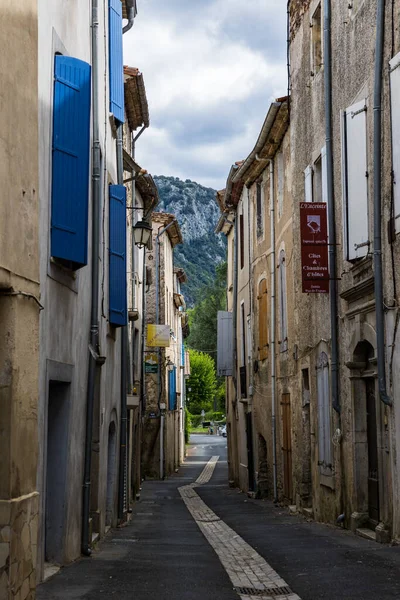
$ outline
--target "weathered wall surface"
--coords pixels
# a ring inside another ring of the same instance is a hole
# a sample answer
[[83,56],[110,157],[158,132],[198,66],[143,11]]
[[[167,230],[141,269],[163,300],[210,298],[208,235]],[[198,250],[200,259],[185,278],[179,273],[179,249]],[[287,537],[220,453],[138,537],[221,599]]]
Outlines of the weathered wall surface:
[[[91,298],[91,248],[92,220],[91,183],[89,187],[89,222],[88,265],[75,272],[64,269],[51,260],[50,251],[53,87],[54,54],[59,53],[91,63],[91,13],[90,4],[83,5],[60,0],[50,3],[39,0],[39,148],[40,170],[40,274],[42,301],[45,307],[41,317],[40,395],[39,420],[40,457],[38,472],[38,486],[41,493],[41,502],[38,553],[39,579],[41,575],[45,558],[46,514],[44,497],[49,457],[47,449],[54,425],[49,418],[49,407],[53,401],[51,391],[53,384],[66,384],[66,426],[68,433],[65,450],[65,464],[60,465],[65,471],[68,482],[65,492],[65,503],[59,507],[59,519],[63,526],[63,545],[58,562],[67,563],[80,556],[82,516],[82,488],[85,445],[85,432]],[[100,97],[99,108],[100,141],[102,158],[100,249],[99,254],[100,280],[99,353],[107,358],[104,366],[98,369],[95,388],[91,496],[91,512],[93,533],[105,534],[106,516],[111,524],[116,524],[117,510],[119,447],[119,432],[121,356],[120,330],[108,324],[108,184],[117,182],[115,139],[108,116],[108,89],[104,89],[104,75],[108,70],[107,45],[99,43],[99,63],[101,67],[97,84]],[[103,39],[108,27],[100,10],[99,39]]]
[[[161,391],[160,402],[166,405],[166,410],[164,422],[164,474],[169,476],[179,464],[179,458],[182,441],[179,436],[180,426],[179,414],[180,410],[180,393],[177,402],[177,410],[169,411],[169,394],[167,362],[172,362],[177,369],[176,388],[178,394],[182,388],[183,373],[180,367],[181,356],[180,351],[180,346],[182,338],[182,328],[178,310],[174,303],[174,276],[173,249],[167,230],[159,239],[160,258],[159,267],[159,324],[169,324],[171,330],[170,347],[161,350]],[[158,399],[160,394],[157,375],[146,374],[146,411],[143,435],[143,467],[145,476],[149,478],[160,478],[160,437],[161,417]],[[152,251],[147,253],[147,263],[152,273],[152,282],[148,289],[146,296],[147,309],[146,314],[146,324],[156,324],[156,256],[157,248],[156,237],[166,225],[155,217],[153,221],[153,242]],[[152,348],[146,347],[146,351],[158,352],[158,348]]]
[[37,441],[39,307],[35,299],[39,300],[38,193],[38,163],[37,159],[38,133],[37,69],[38,63],[37,36],[37,0],[29,0],[22,6],[7,0],[0,0],[2,18],[0,24],[0,83],[2,91],[0,118],[1,141],[0,146],[0,178],[2,182],[2,199],[0,205],[0,350],[0,518],[0,597],[7,598],[17,596],[22,599],[34,598],[36,559],[38,500],[36,476],[38,450]]

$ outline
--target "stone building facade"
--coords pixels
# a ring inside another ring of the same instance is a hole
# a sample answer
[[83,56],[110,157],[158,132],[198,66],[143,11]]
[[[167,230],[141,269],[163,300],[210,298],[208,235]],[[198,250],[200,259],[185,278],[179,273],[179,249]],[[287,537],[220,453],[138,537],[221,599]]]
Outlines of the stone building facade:
[[[377,0],[346,3],[313,0],[289,1],[290,59],[290,101],[285,123],[290,127],[281,137],[271,133],[269,150],[262,131],[253,152],[227,181],[222,211],[226,218],[233,185],[241,180],[245,188],[226,234],[237,236],[237,263],[240,259],[241,215],[248,220],[250,235],[245,238],[245,262],[252,266],[243,279],[238,266],[237,286],[228,281],[228,295],[234,292],[228,307],[237,313],[235,360],[240,361],[240,338],[247,334],[252,341],[247,358],[248,394],[252,413],[254,474],[240,475],[240,471],[252,467],[246,459],[246,430],[238,426],[229,443],[233,482],[252,490],[295,505],[298,510],[321,521],[335,523],[339,516],[344,526],[382,542],[399,537],[398,467],[396,459],[399,441],[398,380],[398,216],[400,204],[397,182],[399,177],[400,15],[396,4],[386,5],[381,24],[377,19]],[[303,293],[299,205],[309,202],[328,204],[330,272],[330,293]],[[275,342],[276,381],[271,381],[271,312],[269,302],[274,302],[276,319]],[[241,403],[239,371],[228,383],[227,406]],[[267,235],[271,224],[271,193],[275,209],[275,262],[271,265],[271,242]],[[382,24],[383,39],[382,74],[378,73],[380,46],[375,44]],[[239,307],[244,300],[248,327],[247,332],[240,323]],[[274,297],[270,298],[268,283],[272,271],[277,274]],[[286,272],[285,299],[280,298],[281,271],[283,264]],[[275,439],[273,429],[271,388],[275,385]],[[383,273],[383,294],[377,284],[381,256]],[[282,301],[287,304],[287,322],[282,328]],[[260,331],[261,315],[267,313],[266,331]],[[235,266],[235,253],[228,248],[228,260]],[[331,22],[327,21],[326,7],[331,7]],[[332,100],[332,111],[327,113],[328,99]],[[383,87],[377,98],[377,82]],[[326,88],[331,73],[331,89]],[[331,134],[327,128],[331,114]],[[329,70],[329,49],[332,62]]]
[[22,599],[33,598],[36,579],[36,562],[39,501],[36,474],[38,447],[37,417],[39,397],[39,313],[41,309],[39,282],[39,181],[37,151],[38,139],[38,109],[37,74],[38,64],[38,9],[36,0],[28,0],[22,7],[6,0],[1,0],[0,5],[2,17],[0,25],[2,108],[0,118],[1,141],[0,150],[0,176],[2,184],[2,198],[0,204],[0,480],[0,597],[6,599],[17,597]]
[[[173,473],[178,467],[184,455],[184,373],[185,361],[184,342],[186,317],[184,299],[179,286],[186,279],[183,270],[174,267],[173,248],[183,241],[180,229],[175,216],[168,213],[152,213],[152,249],[148,251],[146,261],[148,268],[148,277],[146,320],[148,326],[145,353],[145,364],[148,365],[145,380],[145,412],[143,436],[142,472],[145,478],[163,478]],[[149,343],[153,335],[148,328],[154,325],[162,326],[164,330],[164,338],[159,346],[156,341]]]

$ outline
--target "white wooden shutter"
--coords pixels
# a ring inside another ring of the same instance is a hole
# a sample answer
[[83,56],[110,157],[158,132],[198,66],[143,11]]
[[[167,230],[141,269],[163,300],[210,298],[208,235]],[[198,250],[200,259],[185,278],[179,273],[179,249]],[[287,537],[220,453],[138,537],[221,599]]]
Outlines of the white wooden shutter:
[[312,168],[313,167],[309,166],[305,169],[304,173],[305,179],[305,202],[312,202],[313,200],[312,183]]
[[400,231],[400,52],[390,62],[390,77],[391,99],[391,116],[392,138],[392,164],[394,179],[394,212],[396,233]]
[[331,433],[331,417],[330,398],[329,375],[329,366],[328,357],[324,351],[319,356],[317,368],[317,386],[318,408],[318,443],[319,453],[318,460],[320,468],[320,472],[325,475],[332,475],[332,456]]
[[233,317],[232,312],[223,311],[219,311],[218,314],[217,343],[217,366],[218,376],[233,376]]
[[351,260],[364,257],[368,254],[369,246],[368,203],[367,142],[366,119],[367,109],[365,100],[346,109],[346,173],[347,195],[347,232],[348,246],[347,259]]

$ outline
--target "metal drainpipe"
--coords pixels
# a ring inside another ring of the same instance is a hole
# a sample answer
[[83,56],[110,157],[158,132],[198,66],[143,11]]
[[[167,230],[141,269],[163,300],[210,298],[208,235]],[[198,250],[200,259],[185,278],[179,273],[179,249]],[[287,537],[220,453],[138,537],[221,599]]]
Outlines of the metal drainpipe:
[[[118,509],[118,518],[121,522],[123,518],[124,508],[124,494],[125,480],[126,458],[127,434],[127,388],[128,350],[128,344],[127,325],[120,328],[121,332],[121,413],[120,436],[120,453],[119,476]],[[119,185],[123,185],[123,124],[120,123],[117,128],[116,152],[117,172],[117,181]]]
[[[161,399],[161,386],[162,382],[161,377],[161,349],[159,349],[158,356],[158,408],[161,413],[160,418],[160,462],[159,466],[160,472],[160,479],[164,479],[164,418],[165,420],[164,411],[160,409]],[[160,237],[177,221],[174,219],[156,235],[156,241],[156,324],[159,324],[159,314],[160,310],[159,303],[159,290],[160,250]]]
[[332,133],[333,129],[332,120],[332,72],[331,49],[331,0],[325,0],[324,7],[324,72],[325,94],[325,115],[326,137],[327,183],[328,207],[329,218],[328,222],[329,226],[329,254],[330,276],[329,286],[330,292],[331,349],[331,383],[332,405],[335,411],[340,415],[339,386],[338,316],[336,247],[335,243],[336,237],[334,194],[333,167]]
[[89,556],[91,552],[89,534],[90,499],[91,481],[91,466],[93,415],[96,372],[98,367],[102,365],[105,359],[99,355],[99,262],[100,220],[101,186],[100,172],[101,164],[101,154],[99,132],[99,101],[97,84],[99,73],[98,41],[99,37],[99,13],[98,0],[92,0],[92,96],[93,139],[92,186],[92,241],[91,264],[92,268],[91,279],[91,314],[87,395],[86,418],[85,454],[83,483],[82,528],[81,550],[83,554]]
[[382,211],[381,194],[382,179],[381,177],[382,145],[381,135],[382,131],[381,110],[382,79],[384,44],[385,10],[385,0],[378,0],[377,13],[376,36],[375,71],[374,96],[374,163],[373,167],[374,171],[374,270],[376,325],[377,347],[378,378],[380,399],[385,405],[392,406],[392,401],[387,392],[386,382],[384,314],[383,295],[382,243],[382,236],[381,232],[382,222],[381,209]]
[[277,485],[277,457],[276,446],[277,442],[276,427],[276,277],[275,224],[275,205],[274,182],[274,165],[272,160],[270,163],[270,205],[271,209],[270,213],[271,235],[271,302],[270,309],[271,313],[270,322],[270,342],[271,364],[271,403],[272,425],[273,476],[274,501],[277,502],[278,498]]
[[128,21],[127,25],[123,27],[123,35],[133,27],[135,15],[135,11],[134,0],[126,0],[127,11],[127,15]]

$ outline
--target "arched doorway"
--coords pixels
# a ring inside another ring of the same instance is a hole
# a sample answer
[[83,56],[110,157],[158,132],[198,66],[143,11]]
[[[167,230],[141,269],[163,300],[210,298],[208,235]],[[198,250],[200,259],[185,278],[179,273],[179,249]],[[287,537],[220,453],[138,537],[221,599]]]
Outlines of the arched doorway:
[[115,495],[117,473],[116,454],[117,444],[116,427],[114,421],[112,421],[109,426],[108,441],[108,451],[107,474],[107,485],[106,508],[106,526],[112,526],[114,517]]
[[366,340],[357,343],[353,357],[353,367],[357,368],[359,375],[353,379],[354,425],[354,447],[355,487],[357,498],[358,511],[366,515],[366,525],[374,530],[380,520],[379,477],[378,432],[376,378],[376,363],[374,347]]

